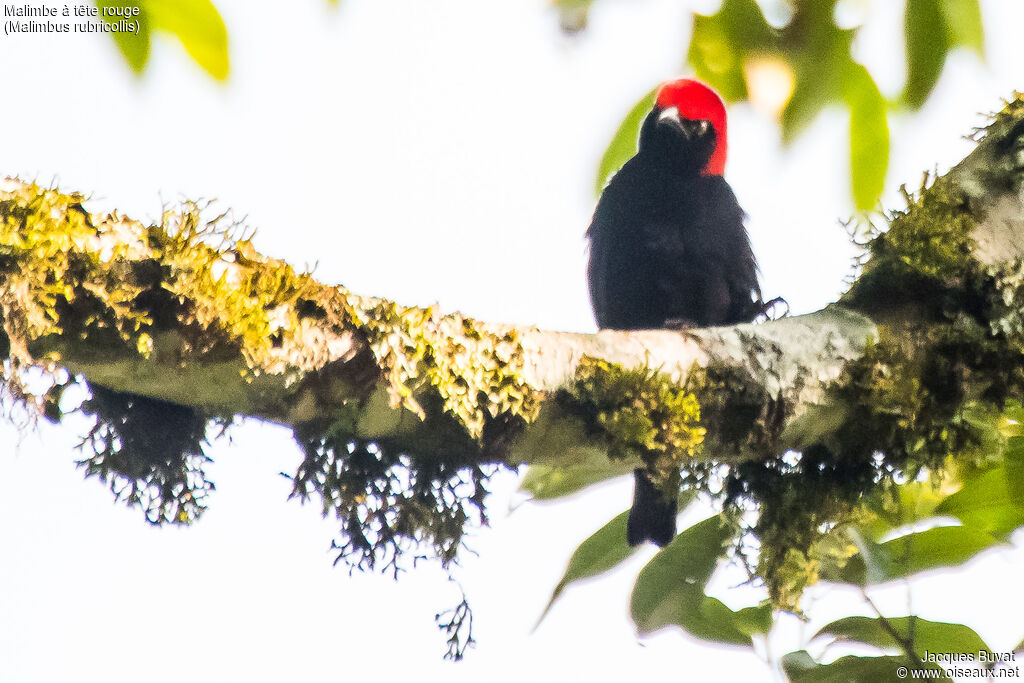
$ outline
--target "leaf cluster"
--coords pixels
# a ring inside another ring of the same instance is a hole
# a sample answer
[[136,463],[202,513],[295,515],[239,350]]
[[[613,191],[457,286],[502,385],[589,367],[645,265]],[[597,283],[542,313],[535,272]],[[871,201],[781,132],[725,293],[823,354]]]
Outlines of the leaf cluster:
[[[1010,534],[1024,524],[1024,413],[1019,404],[1010,403],[1005,411],[975,418],[990,431],[989,457],[979,464],[950,458],[941,471],[923,471],[912,481],[890,479],[846,506],[846,520],[828,525],[805,553],[790,549],[777,571],[788,574],[797,589],[819,580],[861,589],[875,617],[843,617],[818,629],[808,640],[827,644],[826,651],[855,642],[879,651],[877,655],[846,655],[826,664],[805,650],[788,653],[780,663],[792,682],[892,680],[899,665],[920,669],[938,666],[923,660],[925,652],[984,654],[989,666],[1010,654],[997,652],[967,625],[926,620],[914,615],[888,617],[877,611],[866,591],[871,587],[911,578],[926,570],[953,567],[1008,541]],[[750,647],[773,628],[778,615],[768,601],[734,610],[707,592],[707,586],[723,561],[735,549],[743,533],[737,517],[721,513],[685,529],[641,570],[633,587],[630,612],[640,634],[672,626],[704,640]],[[584,541],[573,554],[544,614],[569,587],[612,570],[635,552],[625,541],[626,510]],[[693,490],[680,492],[680,509],[695,499]]]
[[[883,189],[888,165],[890,140],[887,116],[894,109],[919,109],[934,88],[950,51],[962,47],[983,53],[983,30],[978,0],[907,0],[904,20],[907,78],[903,93],[897,100],[886,100],[869,71],[854,58],[855,42],[860,26],[846,27],[839,22],[838,0],[793,0],[785,5],[786,16],[769,21],[757,0],[724,0],[713,15],[693,14],[693,31],[685,59],[698,77],[715,87],[728,102],[756,101],[782,98],[778,113],[783,143],[791,143],[827,106],[841,106],[849,112],[849,151],[852,195],[858,210],[873,210]],[[599,193],[608,179],[635,151],[640,119],[650,109],[655,94],[651,91],[629,112],[604,153],[597,174],[596,186]],[[582,3],[573,2],[573,10],[578,14]]]
[[[228,36],[226,27],[218,11],[210,0],[95,0],[96,8],[130,8],[139,10],[133,20],[139,22],[139,30],[135,32],[116,31],[110,34],[128,65],[137,74],[141,74],[147,66],[154,34],[159,32],[171,34],[180,41],[185,50],[201,68],[214,78],[222,81],[227,78],[229,71]],[[103,17],[108,21],[115,22],[118,16]]]

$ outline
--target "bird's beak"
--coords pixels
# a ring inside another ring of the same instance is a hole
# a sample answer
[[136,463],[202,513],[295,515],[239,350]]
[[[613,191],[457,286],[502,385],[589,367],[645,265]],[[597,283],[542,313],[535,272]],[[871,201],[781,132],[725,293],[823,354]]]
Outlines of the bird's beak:
[[658,117],[658,125],[665,125],[670,126],[676,129],[688,140],[693,140],[706,135],[711,128],[710,121],[703,119],[691,119],[683,118],[676,107],[671,107],[662,111]]

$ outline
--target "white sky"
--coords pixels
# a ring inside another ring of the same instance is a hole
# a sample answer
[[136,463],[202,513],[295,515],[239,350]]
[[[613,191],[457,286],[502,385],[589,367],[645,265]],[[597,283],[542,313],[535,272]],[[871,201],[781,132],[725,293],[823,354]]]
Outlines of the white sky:
[[[567,40],[543,0],[345,0],[336,11],[317,0],[287,3],[216,0],[231,34],[232,75],[226,86],[212,83],[169,38],[158,39],[145,77],[132,78],[109,40],[94,36],[0,36],[0,171],[95,194],[92,210],[116,207],[137,218],[155,218],[163,199],[215,197],[259,228],[258,248],[297,265],[316,263],[319,279],[406,303],[433,304],[485,319],[571,330],[593,330],[585,289],[583,233],[593,207],[592,180],[597,159],[624,112],[655,83],[679,73],[691,4],[664,0],[605,0],[597,5],[588,32]],[[612,482],[558,505],[518,505],[512,476],[496,480],[490,503],[492,528],[476,534],[460,575],[475,610],[478,645],[459,666],[441,662],[443,643],[431,617],[456,601],[456,592],[433,567],[392,579],[332,568],[328,548],[335,526],[319,519],[317,508],[284,501],[299,455],[286,430],[253,423],[234,429],[234,442],[215,445],[210,475],[217,485],[208,514],[193,528],[152,528],[73,467],[76,427],[42,428],[19,443],[14,429],[3,426],[0,443],[13,444],[0,457],[0,672],[2,681],[358,680],[371,678],[434,680],[771,680],[761,660],[742,649],[708,647],[671,630],[638,641],[626,614],[631,580],[650,550],[610,577],[570,589],[535,633],[530,632],[575,545],[630,503],[630,482]],[[781,150],[774,123],[744,106],[731,111],[729,178],[747,212],[767,296],[785,295],[796,313],[813,310],[837,297],[852,253],[836,220],[848,216],[845,116],[828,112],[788,151]],[[986,0],[987,66],[958,54],[920,118],[894,117],[892,160],[885,205],[900,207],[895,190],[902,181],[915,188],[924,169],[945,169],[970,150],[963,136],[1024,81],[1024,46],[1005,28],[1024,26],[1024,5],[1017,0]],[[914,582],[914,609],[927,618],[967,622],[1000,651],[1018,643],[1023,597],[1017,587],[1024,554],[1015,549],[989,554],[962,571]],[[857,50],[890,95],[900,87],[900,3],[876,2]],[[866,612],[855,595],[815,590],[809,632],[836,616]],[[731,589],[735,576],[721,580],[719,596],[736,608],[757,599],[755,591]],[[790,622],[772,642],[776,655],[801,647],[800,628]],[[906,591],[899,587],[876,591],[894,615],[906,610]]]

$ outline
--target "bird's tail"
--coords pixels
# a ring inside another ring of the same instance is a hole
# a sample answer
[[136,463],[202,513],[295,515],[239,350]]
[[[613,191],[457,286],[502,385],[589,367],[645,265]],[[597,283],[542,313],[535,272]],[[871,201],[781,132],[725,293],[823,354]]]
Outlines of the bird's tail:
[[665,546],[674,538],[676,531],[677,504],[675,495],[668,496],[654,485],[645,469],[637,468],[634,472],[635,483],[633,504],[627,521],[627,541],[630,546],[635,546],[649,540],[659,546]]

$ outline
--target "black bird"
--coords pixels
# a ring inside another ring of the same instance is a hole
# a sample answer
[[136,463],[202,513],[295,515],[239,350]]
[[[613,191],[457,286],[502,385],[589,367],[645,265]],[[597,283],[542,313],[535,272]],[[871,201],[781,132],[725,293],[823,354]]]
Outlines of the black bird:
[[[745,215],[723,174],[726,156],[726,111],[722,99],[712,88],[695,79],[679,79],[662,85],[654,107],[642,123],[637,153],[611,178],[598,203],[587,235],[590,241],[588,275],[591,301],[599,328],[622,330],[714,326],[749,322],[764,310],[757,277],[757,265],[744,224]],[[660,490],[643,467],[635,471],[634,499],[627,526],[627,540],[631,546],[649,540],[663,547],[674,538],[677,490]]]

